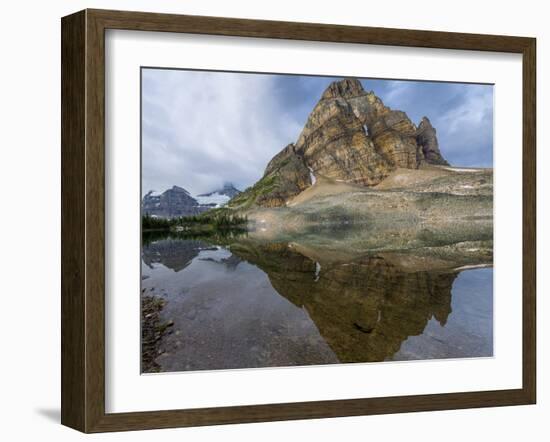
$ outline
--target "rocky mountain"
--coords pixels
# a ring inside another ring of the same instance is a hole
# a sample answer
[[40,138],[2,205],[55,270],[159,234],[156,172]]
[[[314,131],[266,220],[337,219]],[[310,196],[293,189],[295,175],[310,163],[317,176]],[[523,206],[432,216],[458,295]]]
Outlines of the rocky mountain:
[[194,197],[185,189],[178,186],[174,186],[162,193],[157,193],[153,191],[149,191],[142,199],[142,213],[161,218],[171,218],[175,217],[197,215],[211,209],[222,207],[232,198],[241,192],[230,183],[227,183],[220,189]]
[[178,186],[174,186],[160,194],[150,191],[142,198],[142,214],[164,218],[170,218],[182,216],[197,215],[216,206],[214,205],[202,205],[194,198],[190,194],[186,189]]
[[358,79],[345,79],[330,84],[312,111],[297,141],[287,146],[268,163],[263,176],[257,183],[232,199],[228,206],[237,209],[247,209],[251,207],[282,207],[291,199],[315,183],[318,177],[360,186],[375,186],[398,168],[417,169],[425,165],[449,165],[440,152],[435,129],[426,117],[416,126],[403,111],[390,109],[372,91],[366,92]]

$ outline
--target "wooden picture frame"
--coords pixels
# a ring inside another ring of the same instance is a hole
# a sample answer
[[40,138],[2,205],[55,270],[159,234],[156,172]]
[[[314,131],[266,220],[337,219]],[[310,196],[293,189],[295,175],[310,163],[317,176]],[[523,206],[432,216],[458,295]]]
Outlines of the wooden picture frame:
[[[302,23],[99,10],[85,10],[62,18],[62,366],[62,424],[84,432],[97,432],[333,417],[528,404],[535,404],[536,396],[536,113],[536,40],[532,38]],[[116,29],[316,41],[515,53],[522,55],[523,71],[523,384],[519,389],[307,402],[107,414],[105,410],[105,105],[105,29]]]

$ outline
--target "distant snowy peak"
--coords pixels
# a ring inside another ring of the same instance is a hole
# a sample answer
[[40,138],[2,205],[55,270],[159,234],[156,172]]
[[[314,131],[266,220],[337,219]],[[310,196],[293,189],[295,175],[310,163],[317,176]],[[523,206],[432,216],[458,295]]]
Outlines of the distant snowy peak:
[[184,193],[190,196],[190,193],[185,189],[176,185],[174,185],[170,190],[173,192]]
[[197,196],[196,199],[201,205],[212,205],[216,207],[220,207],[226,204],[231,198],[227,195],[221,194],[218,192],[211,192],[210,194]]
[[144,197],[144,198],[149,197],[160,197],[162,193],[154,190],[150,190]]
[[166,218],[170,218],[182,216],[197,215],[209,209],[201,206],[197,200],[191,196],[187,190],[178,186],[175,186],[160,193],[153,190],[149,191],[142,199],[142,213],[157,217]]
[[241,191],[240,191],[234,187],[232,183],[227,183],[220,189],[218,189],[211,192],[198,195],[198,197],[207,197],[212,196],[216,194],[227,196],[227,197],[232,198],[237,195],[241,193]]
[[227,183],[221,188],[208,193],[201,194],[196,196],[198,202],[203,205],[215,205],[215,207],[221,207],[225,205],[231,199],[235,196],[241,193],[238,189],[236,189],[231,183]]
[[142,199],[142,213],[164,218],[171,218],[181,216],[185,216],[196,215],[212,209],[222,207],[234,196],[240,193],[232,184],[226,184],[220,189],[194,197],[185,189],[175,185],[171,188],[163,192],[158,192],[154,190],[149,191]]
[[164,194],[175,193],[182,193],[186,195],[191,196],[189,192],[185,189],[179,186],[175,185],[171,187],[173,188],[167,189],[166,191],[160,192],[155,190],[151,190],[144,196],[147,197],[159,197]]

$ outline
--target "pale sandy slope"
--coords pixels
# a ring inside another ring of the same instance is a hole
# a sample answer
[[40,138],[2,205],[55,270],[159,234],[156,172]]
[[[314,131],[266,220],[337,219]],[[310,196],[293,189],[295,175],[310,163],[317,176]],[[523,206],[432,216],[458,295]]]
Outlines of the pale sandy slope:
[[382,190],[400,188],[404,188],[431,181],[434,179],[446,176],[453,174],[453,171],[449,170],[449,168],[437,167],[426,167],[421,169],[412,169],[398,168],[394,171],[385,179],[381,183],[374,187],[375,189]]
[[309,201],[318,197],[322,197],[355,192],[365,192],[369,190],[363,186],[346,183],[331,179],[318,175],[315,184],[309,187],[292,199],[288,201],[287,206],[290,207],[301,205]]
[[492,169],[472,168],[457,168],[442,166],[426,166],[419,169],[411,169],[399,168],[392,172],[386,179],[376,186],[368,188],[327,178],[320,175],[316,177],[315,184],[305,190],[288,202],[287,207],[301,206],[317,198],[358,192],[365,193],[380,190],[392,190],[397,189],[415,191],[445,191],[456,194],[485,193],[492,193]]
[[403,189],[408,188],[412,189],[416,188],[421,184],[425,184],[441,178],[447,177],[454,180],[461,178],[465,179],[469,181],[478,177],[488,176],[492,179],[492,169],[486,168],[470,168],[428,165],[417,169],[411,169],[399,168],[394,171],[384,180],[373,188],[378,190],[399,189]]

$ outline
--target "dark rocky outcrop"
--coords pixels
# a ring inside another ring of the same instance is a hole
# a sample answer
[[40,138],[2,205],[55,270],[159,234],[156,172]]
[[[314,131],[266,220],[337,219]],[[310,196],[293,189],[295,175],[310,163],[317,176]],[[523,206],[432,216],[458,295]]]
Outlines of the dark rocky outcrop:
[[421,149],[423,156],[425,162],[429,164],[442,165],[448,166],[450,164],[443,158],[439,149],[439,145],[436,134],[436,130],[432,125],[430,121],[427,117],[423,117],[418,127],[416,137],[417,142]]
[[163,336],[171,332],[170,328],[173,326],[173,321],[163,321],[161,318],[161,312],[166,302],[160,297],[149,295],[142,295],[141,302],[141,373],[153,373],[160,372],[161,368],[155,359],[166,351],[161,345],[161,341]]

